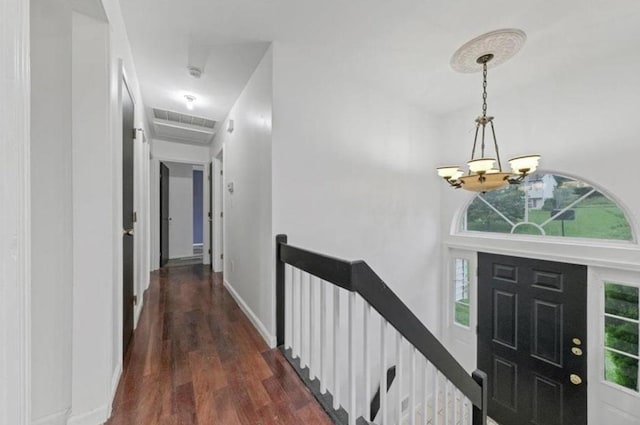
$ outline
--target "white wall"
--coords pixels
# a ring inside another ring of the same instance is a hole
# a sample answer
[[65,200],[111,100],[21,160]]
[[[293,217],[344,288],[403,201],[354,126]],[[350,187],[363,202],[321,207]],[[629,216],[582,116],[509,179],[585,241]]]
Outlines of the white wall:
[[72,79],[72,33],[71,10],[65,1],[33,0],[31,4],[31,104],[31,175],[32,277],[32,306],[31,323],[32,343],[31,366],[31,416],[34,421],[49,417],[66,417],[71,406],[72,352],[73,258],[72,135]]
[[[263,336],[271,345],[275,343],[274,305],[273,248],[275,243],[272,237],[272,186],[271,139],[272,102],[272,50],[268,49],[246,86],[231,110],[215,139],[212,151],[214,156],[224,147],[224,182],[234,184],[234,193],[224,190],[224,279]],[[226,131],[228,118],[234,120],[234,131],[230,133]]]
[[337,67],[310,49],[276,45],[274,51],[273,179],[274,234],[287,233],[291,244],[343,258],[365,260],[427,326],[436,332],[438,304],[440,240],[439,235],[440,194],[438,182],[431,178],[432,170],[440,159],[437,154],[440,141],[434,120],[421,110],[355,81],[343,79]]
[[73,37],[72,46],[72,153],[73,209],[73,341],[72,406],[70,423],[98,423],[108,417],[111,377],[110,352],[113,342],[110,336],[111,322],[111,308],[105,301],[110,298],[113,281],[112,268],[114,254],[111,248],[113,214],[112,205],[112,164],[106,159],[110,157],[112,141],[109,132],[109,32],[108,23],[74,12],[72,16]]
[[165,163],[169,169],[169,215],[171,219],[169,223],[169,259],[193,256],[193,165],[189,164],[185,164],[166,162]]

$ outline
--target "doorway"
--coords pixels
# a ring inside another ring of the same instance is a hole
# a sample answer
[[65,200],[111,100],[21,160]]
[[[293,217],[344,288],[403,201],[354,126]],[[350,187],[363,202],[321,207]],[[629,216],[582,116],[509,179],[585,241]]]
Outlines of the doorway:
[[123,93],[122,106],[123,110],[122,169],[122,194],[123,198],[122,207],[123,233],[123,299],[123,357],[126,353],[133,333],[134,325],[134,223],[134,136],[135,129],[134,122],[134,102],[126,82],[122,80]]
[[225,184],[225,178],[223,168],[223,152],[222,150],[213,158],[212,165],[212,174],[211,197],[213,203],[212,208],[212,237],[211,241],[212,251],[211,255],[212,267],[215,272],[223,272],[224,266],[224,214],[225,208],[224,204]]
[[209,207],[205,202],[204,165],[169,161],[161,161],[160,166],[160,206],[159,210],[160,218],[160,267],[167,266],[195,264],[202,264],[204,259],[205,230],[208,223],[204,209]]
[[489,415],[501,425],[537,424],[544,425],[586,425],[587,418],[587,266],[577,265],[482,253],[478,253],[478,367],[489,375]]

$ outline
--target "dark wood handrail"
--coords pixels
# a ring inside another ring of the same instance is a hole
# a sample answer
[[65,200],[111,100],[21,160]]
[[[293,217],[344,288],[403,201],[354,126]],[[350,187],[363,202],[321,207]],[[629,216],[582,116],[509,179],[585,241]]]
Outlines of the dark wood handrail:
[[444,346],[422,323],[398,297],[364,261],[348,261],[302,249],[288,244],[286,235],[277,235],[276,240],[276,257],[277,339],[278,346],[284,344],[284,265],[288,264],[328,282],[343,288],[348,291],[357,293],[389,323],[474,404],[474,424],[486,423],[486,374],[477,369],[471,376],[465,370]]

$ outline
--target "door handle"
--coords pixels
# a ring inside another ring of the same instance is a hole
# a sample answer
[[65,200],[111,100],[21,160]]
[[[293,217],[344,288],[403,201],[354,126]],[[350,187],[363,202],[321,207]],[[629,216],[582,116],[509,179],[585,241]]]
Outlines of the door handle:
[[134,234],[134,229],[132,228],[130,229],[124,229],[123,232],[123,236],[133,236]]
[[579,376],[575,374],[571,374],[570,376],[570,380],[572,384],[576,385],[580,385],[582,382],[582,378]]

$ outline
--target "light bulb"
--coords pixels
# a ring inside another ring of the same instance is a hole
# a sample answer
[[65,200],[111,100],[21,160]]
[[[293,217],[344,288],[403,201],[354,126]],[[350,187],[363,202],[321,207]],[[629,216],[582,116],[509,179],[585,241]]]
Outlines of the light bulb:
[[485,173],[492,169],[496,160],[493,158],[481,158],[479,159],[472,160],[467,163],[471,172],[476,173]]
[[461,176],[462,172],[459,170],[459,166],[442,166],[444,167],[439,167],[437,168],[437,172],[439,176],[446,179],[450,179],[454,177],[459,171]]
[[185,95],[184,97],[186,101],[186,106],[188,110],[193,110],[194,108],[194,103],[196,99],[196,97],[192,95]]
[[526,155],[510,159],[509,161],[513,174],[519,174],[525,172],[529,174],[534,172],[537,169],[540,157],[540,155]]

